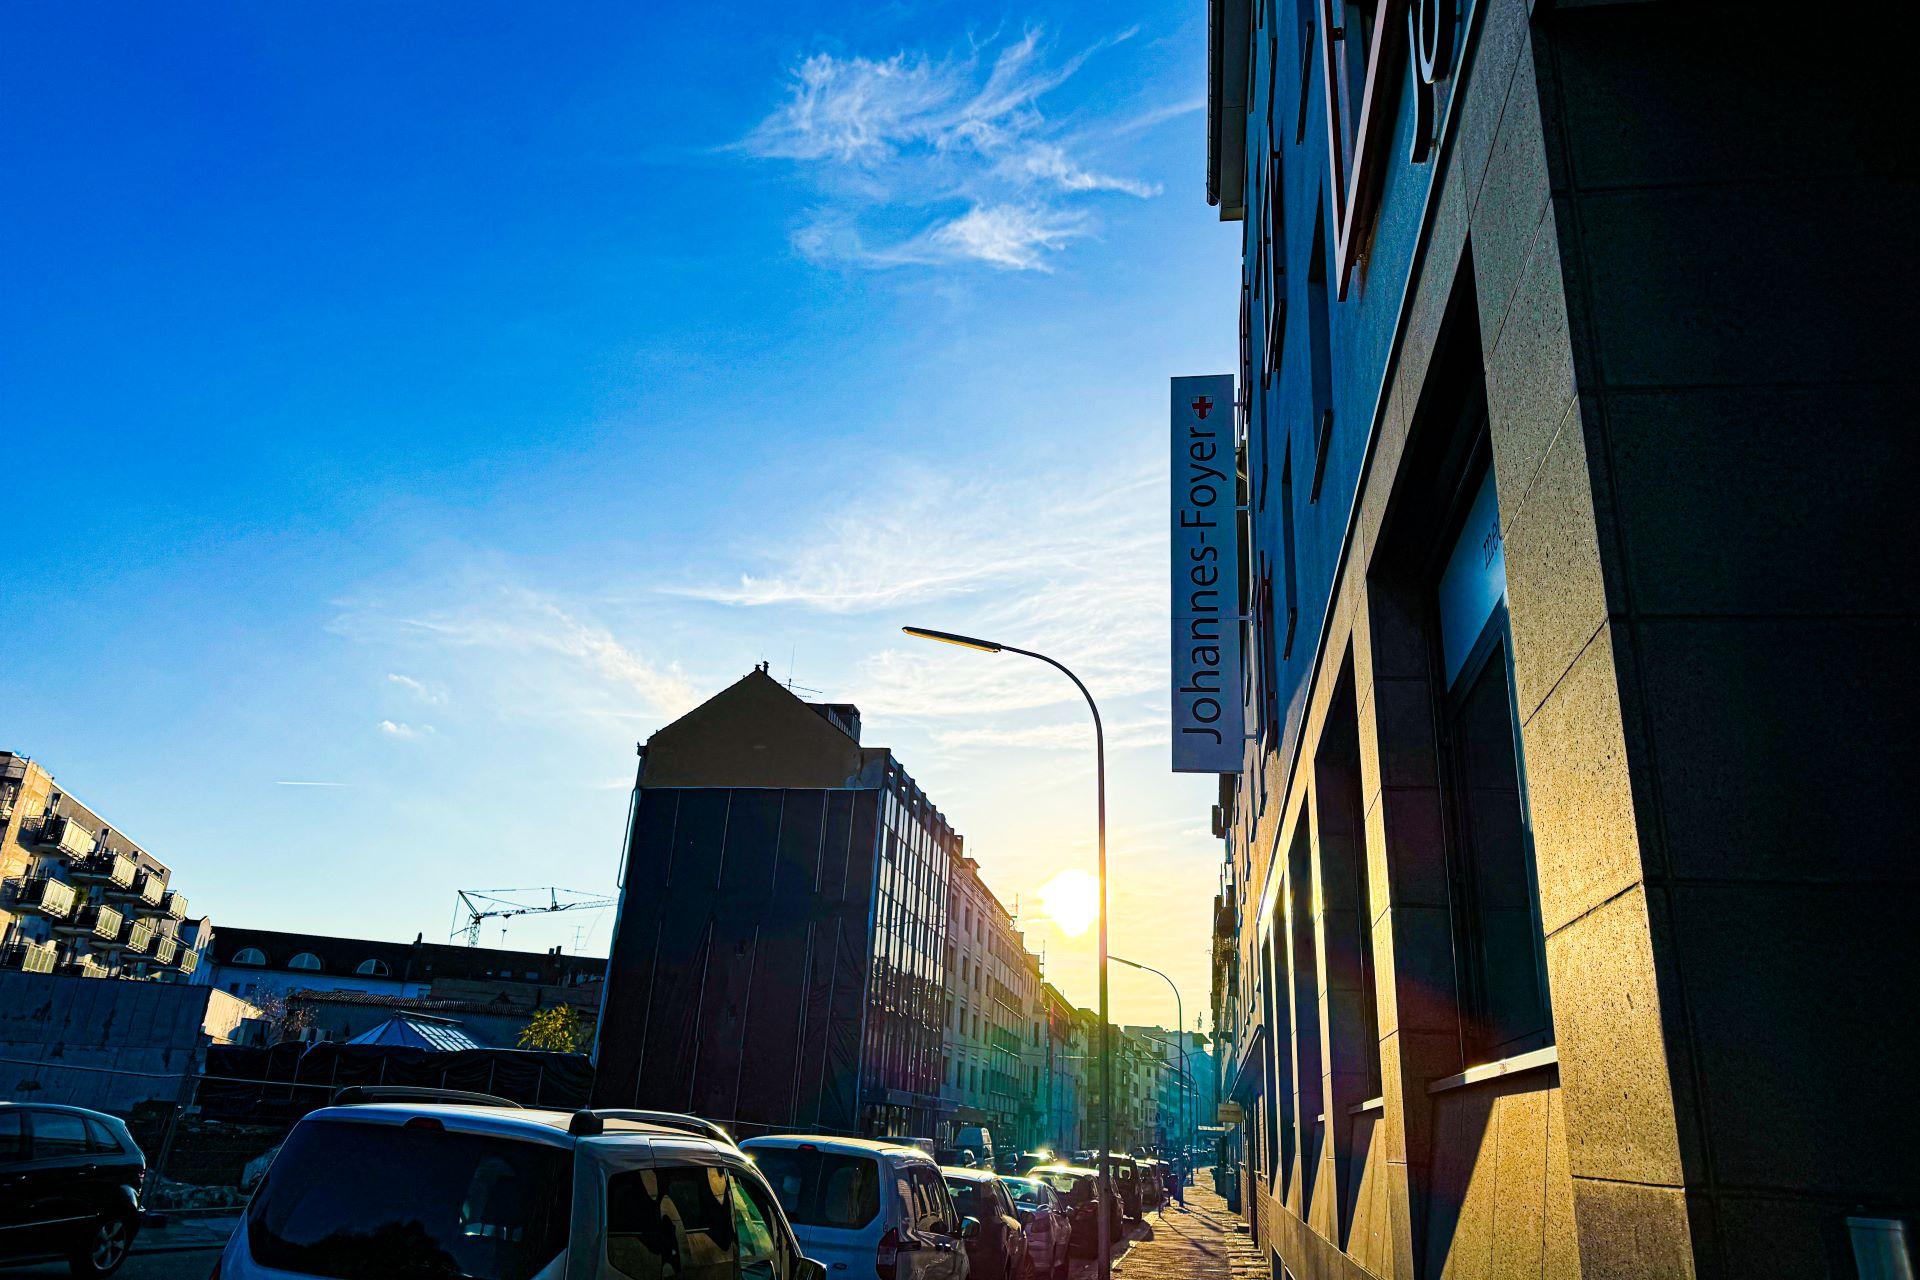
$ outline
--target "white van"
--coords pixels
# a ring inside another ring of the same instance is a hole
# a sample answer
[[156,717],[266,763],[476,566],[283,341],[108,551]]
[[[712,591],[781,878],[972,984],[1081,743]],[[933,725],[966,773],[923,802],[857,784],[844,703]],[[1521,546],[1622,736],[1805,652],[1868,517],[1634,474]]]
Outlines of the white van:
[[939,1167],[920,1148],[895,1142],[799,1135],[751,1138],[740,1145],[773,1189],[806,1257],[824,1263],[832,1280],[863,1280],[876,1274],[880,1280],[964,1280],[969,1271],[963,1241],[977,1236],[981,1224],[957,1214]]
[[450,1105],[412,1100],[444,1094],[395,1088],[353,1090],[369,1102],[319,1109],[299,1121],[281,1148],[213,1272],[213,1280],[342,1280],[364,1276],[456,1276],[474,1280],[642,1280],[667,1275],[695,1280],[826,1280],[825,1268],[803,1256],[768,1186],[723,1130],[694,1117],[620,1110],[567,1112],[517,1108],[511,1104]]

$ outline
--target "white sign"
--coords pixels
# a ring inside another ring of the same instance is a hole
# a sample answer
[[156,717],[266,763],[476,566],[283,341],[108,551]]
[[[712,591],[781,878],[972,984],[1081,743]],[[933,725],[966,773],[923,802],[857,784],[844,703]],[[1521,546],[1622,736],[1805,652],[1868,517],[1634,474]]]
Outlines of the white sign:
[[1237,774],[1241,769],[1244,737],[1241,699],[1242,661],[1239,620],[1238,505],[1233,375],[1212,375],[1171,379],[1172,687],[1172,771]]

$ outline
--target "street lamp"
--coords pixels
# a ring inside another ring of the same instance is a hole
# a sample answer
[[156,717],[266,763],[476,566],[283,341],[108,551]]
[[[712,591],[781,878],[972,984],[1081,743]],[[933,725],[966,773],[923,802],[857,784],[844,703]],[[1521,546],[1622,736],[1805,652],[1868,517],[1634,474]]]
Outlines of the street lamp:
[[[1154,967],[1122,957],[1112,956],[1112,960],[1127,966],[1159,976],[1166,981],[1173,992],[1176,1003],[1176,1040],[1175,1051],[1179,1058],[1180,1069],[1184,1074],[1186,1061],[1184,1046],[1184,1017],[1182,999],[1177,986],[1169,975]],[[1186,1087],[1181,1090],[1181,1140],[1182,1156],[1191,1139],[1191,1129],[1187,1122]],[[1184,1186],[1185,1172],[1180,1166],[1176,1165]]]
[[1036,659],[1064,674],[1080,692],[1091,711],[1096,741],[1098,864],[1098,1014],[1100,1022],[1101,1142],[1099,1157],[1098,1253],[1097,1280],[1110,1280],[1112,1268],[1110,1229],[1111,1163],[1113,1102],[1111,1029],[1108,998],[1106,813],[1105,808],[1104,734],[1098,707],[1084,683],[1069,668],[1047,655],[1005,644],[947,632],[909,626],[903,628],[904,634],[992,654],[1009,653]]

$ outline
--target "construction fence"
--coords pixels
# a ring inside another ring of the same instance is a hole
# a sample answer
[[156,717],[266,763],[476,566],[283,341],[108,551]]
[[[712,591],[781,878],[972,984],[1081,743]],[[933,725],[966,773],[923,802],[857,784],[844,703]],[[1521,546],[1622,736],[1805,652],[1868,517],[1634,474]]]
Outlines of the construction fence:
[[0,1099],[84,1106],[124,1118],[147,1158],[149,1170],[144,1199],[151,1210],[227,1210],[244,1203],[293,1125],[348,1086],[400,1085],[485,1093],[524,1105],[572,1110],[587,1105],[593,1070],[584,1055],[510,1050],[431,1051],[408,1047],[286,1043],[268,1048],[208,1047],[200,1070],[158,1071],[101,1066],[47,1057],[0,1056]]

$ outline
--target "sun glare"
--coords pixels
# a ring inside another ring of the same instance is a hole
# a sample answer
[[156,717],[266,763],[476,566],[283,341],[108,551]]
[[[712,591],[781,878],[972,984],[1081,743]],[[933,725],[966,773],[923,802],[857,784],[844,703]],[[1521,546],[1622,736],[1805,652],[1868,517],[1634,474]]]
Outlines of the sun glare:
[[1067,870],[1059,873],[1038,888],[1044,913],[1068,936],[1081,936],[1094,924],[1098,917],[1098,880],[1092,875],[1082,870]]

